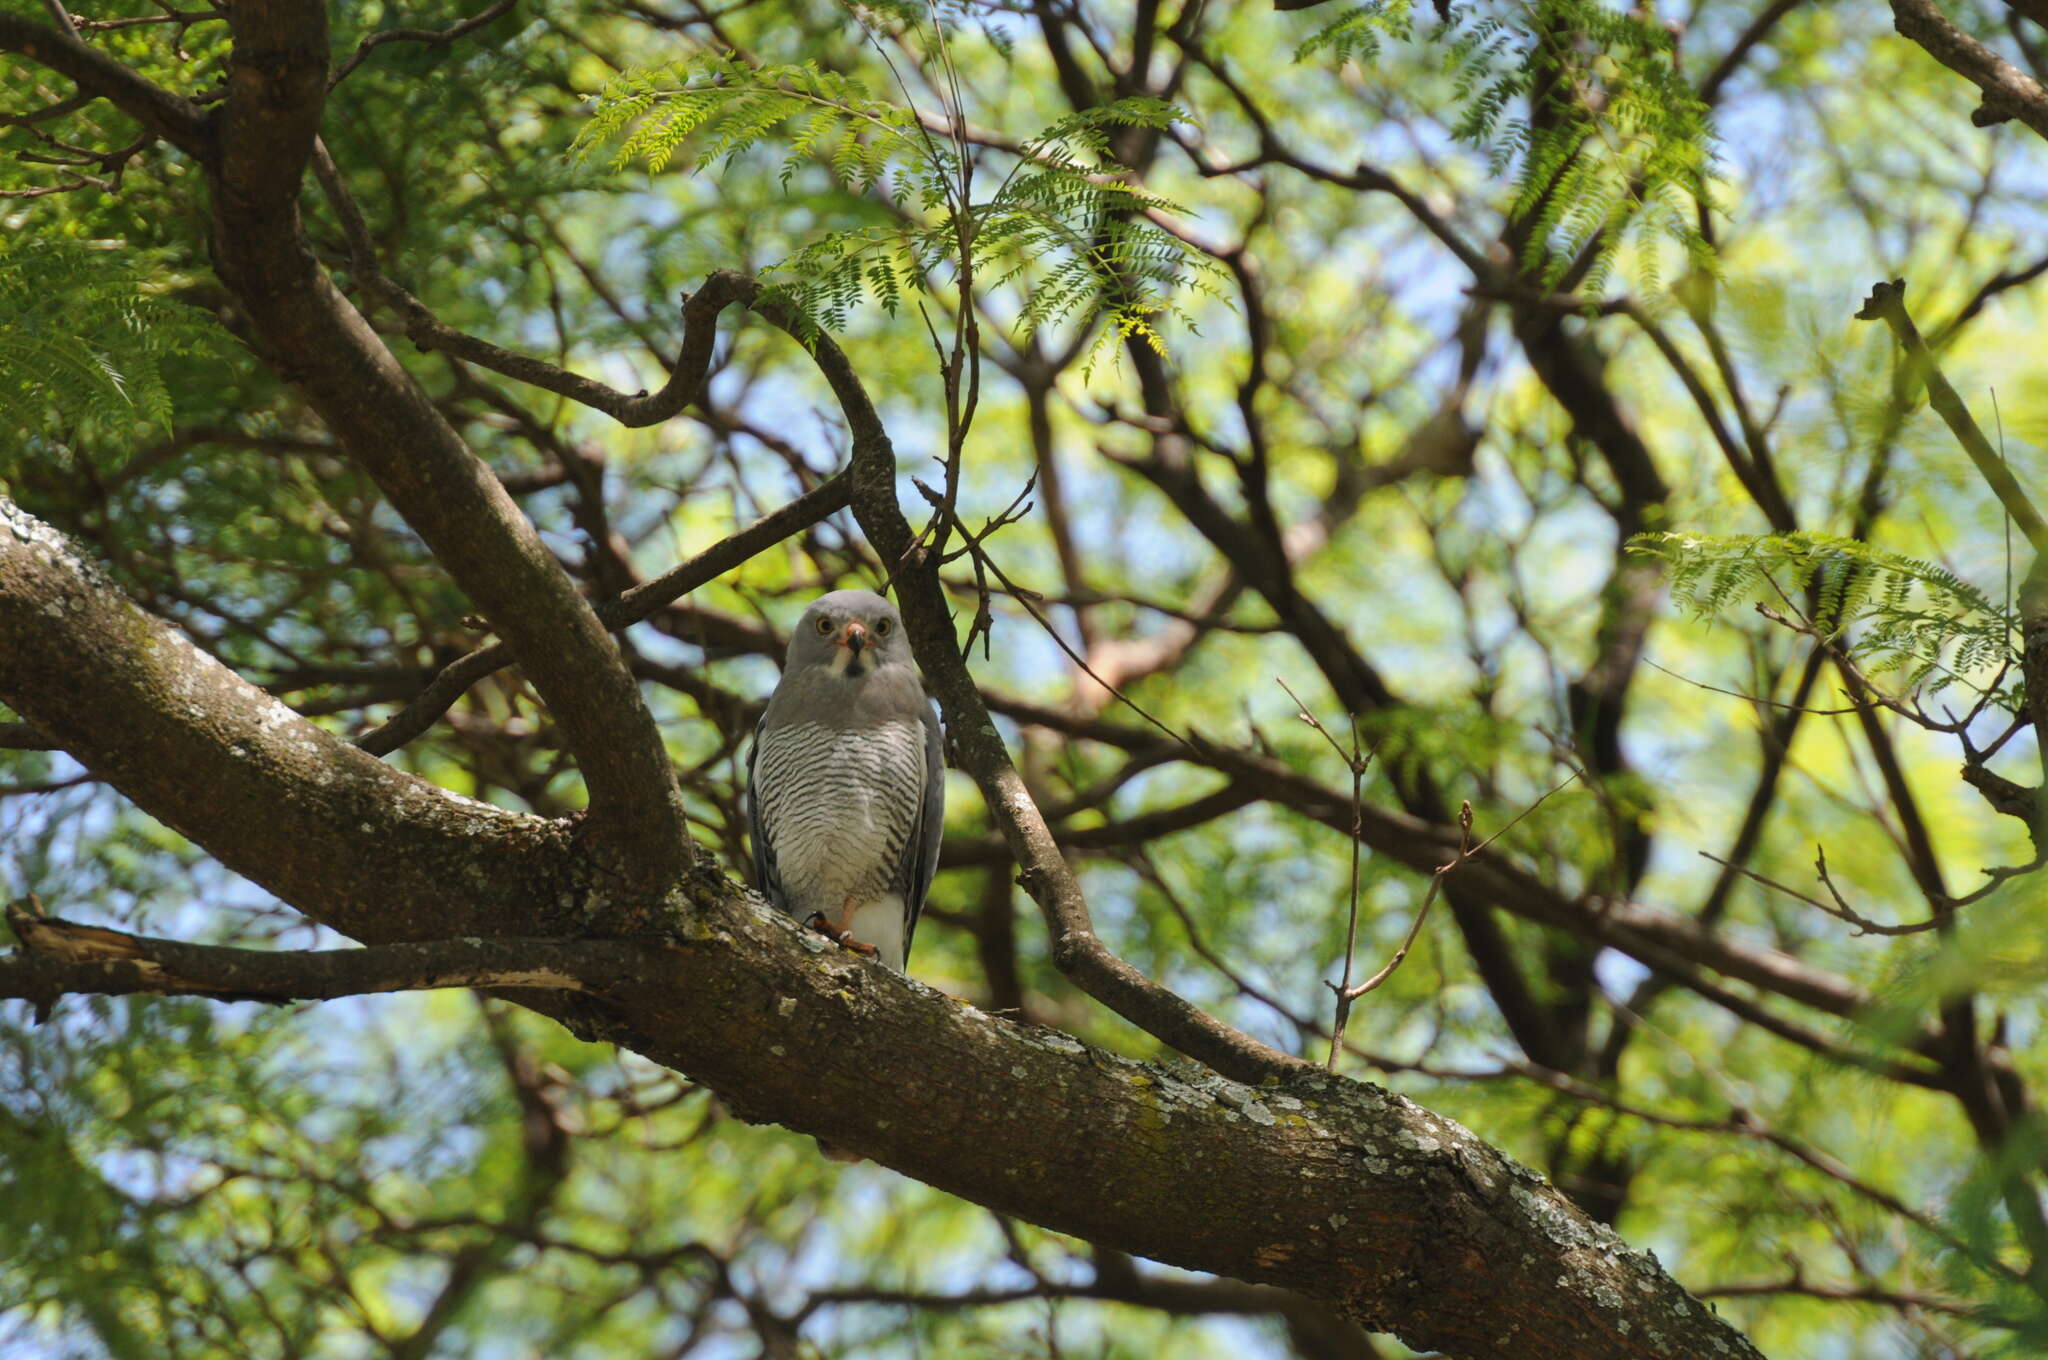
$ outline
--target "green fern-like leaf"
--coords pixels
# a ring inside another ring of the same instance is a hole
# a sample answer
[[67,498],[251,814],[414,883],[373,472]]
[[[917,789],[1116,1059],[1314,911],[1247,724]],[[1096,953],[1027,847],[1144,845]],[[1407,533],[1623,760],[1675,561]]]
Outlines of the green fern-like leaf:
[[1298,46],[1294,57],[1300,62],[1325,53],[1339,62],[1368,63],[1376,59],[1387,38],[1405,42],[1412,34],[1411,5],[1405,0],[1375,0],[1347,9]]
[[1125,98],[1070,115],[1023,142],[1009,172],[987,198],[964,201],[958,156],[951,143],[926,131],[913,111],[874,97],[852,79],[808,65],[755,68],[725,57],[707,56],[650,71],[627,73],[608,85],[575,147],[580,160],[611,144],[614,168],[638,161],[657,173],[672,163],[702,170],[772,142],[783,156],[780,172],[785,189],[804,166],[822,167],[850,192],[884,194],[907,213],[892,225],[821,233],[767,271],[771,297],[811,329],[838,329],[861,301],[872,299],[894,313],[906,294],[963,267],[971,268],[984,287],[1011,287],[1023,295],[1017,325],[1026,332],[1079,316],[1100,325],[1096,349],[1131,335],[1160,346],[1159,318],[1188,319],[1177,299],[1189,289],[1219,295],[1220,266],[1150,218],[1182,212],[1177,205],[1123,181],[1111,170],[1110,139],[1120,128],[1166,129],[1185,115],[1156,98]]
[[64,431],[122,438],[139,426],[168,428],[174,403],[162,367],[173,356],[203,356],[222,352],[221,333],[192,310],[155,295],[132,258],[82,242],[46,239],[0,240],[0,311],[9,321],[0,331],[0,454],[9,453],[35,439]]
[[1449,127],[1454,138],[1483,152],[1495,177],[1513,177],[1507,211],[1523,228],[1522,268],[1545,288],[1577,270],[1582,291],[1598,291],[1630,245],[1639,252],[1637,282],[1654,285],[1663,281],[1662,242],[1675,238],[1693,268],[1710,268],[1712,249],[1697,229],[1698,209],[1712,206],[1712,131],[1705,108],[1677,69],[1671,35],[1648,14],[1619,12],[1595,0],[1542,0],[1510,7],[1460,6],[1418,36],[1408,0],[1377,0],[1345,11],[1300,45],[1296,58],[1370,63],[1387,42],[1418,43],[1436,50],[1457,111]]
[[592,117],[573,143],[572,154],[580,162],[615,143],[610,165],[616,169],[640,161],[657,174],[679,155],[695,171],[738,156],[773,138],[785,146],[784,178],[802,165],[822,159],[848,188],[867,190],[895,169],[915,175],[935,169],[951,170],[949,150],[925,135],[910,112],[871,95],[859,82],[811,63],[757,67],[721,54],[704,54],[660,67],[625,73],[609,83],[599,97]]
[[1802,532],[1788,535],[1705,536],[1673,533],[1643,534],[1630,540],[1631,551],[1665,561],[1674,598],[1704,617],[1752,600],[1783,611],[1791,600],[1869,673],[1894,676],[1902,690],[1932,695],[1959,683],[2015,713],[2020,712],[2018,618],[1979,588],[1943,567],[1839,536]]

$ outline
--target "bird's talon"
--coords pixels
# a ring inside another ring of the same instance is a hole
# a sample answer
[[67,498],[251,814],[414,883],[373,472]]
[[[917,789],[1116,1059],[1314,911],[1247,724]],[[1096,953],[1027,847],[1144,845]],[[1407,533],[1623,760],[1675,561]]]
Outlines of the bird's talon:
[[823,912],[814,912],[805,921],[805,926],[845,949],[871,957],[878,956],[878,948],[874,945],[855,939],[850,930],[837,929]]

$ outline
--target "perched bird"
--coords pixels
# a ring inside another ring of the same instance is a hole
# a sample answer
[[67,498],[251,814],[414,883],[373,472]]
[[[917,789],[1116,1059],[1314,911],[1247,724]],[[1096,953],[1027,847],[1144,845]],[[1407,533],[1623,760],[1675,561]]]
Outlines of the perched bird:
[[748,762],[750,827],[758,886],[771,901],[842,944],[901,970],[936,866],[943,825],[944,777],[942,739],[937,711],[922,689],[895,605],[870,591],[842,590],[819,597],[802,614],[789,647],[785,670],[758,727]]

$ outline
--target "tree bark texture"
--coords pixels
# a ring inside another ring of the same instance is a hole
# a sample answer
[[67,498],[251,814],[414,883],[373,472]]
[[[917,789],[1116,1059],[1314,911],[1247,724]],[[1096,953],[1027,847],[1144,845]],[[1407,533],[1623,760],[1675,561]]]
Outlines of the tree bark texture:
[[[50,740],[146,810],[296,909],[371,946],[457,940],[465,949],[403,957],[409,978],[569,979],[580,986],[502,989],[588,1038],[619,1043],[709,1085],[746,1118],[785,1123],[998,1211],[1156,1260],[1294,1289],[1369,1327],[1462,1357],[1743,1357],[1757,1354],[1732,1328],[1545,1182],[1453,1123],[1383,1090],[1290,1063],[1251,1086],[1197,1066],[1169,1071],[990,1015],[832,946],[778,914],[694,854],[660,738],[610,634],[519,509],[308,251],[297,207],[328,85],[325,8],[315,0],[236,0],[225,101],[204,115],[62,32],[0,17],[0,46],[80,82],[195,158],[208,178],[216,267],[269,363],[293,383],[496,629],[546,702],[589,786],[592,808],[581,826],[490,808],[403,773],[290,711],[135,606],[62,536],[0,499],[0,697]],[[968,759],[990,796],[1022,800],[1003,826],[1038,830],[1011,847],[1040,879],[1057,940],[1113,1006],[1154,1014],[1181,1001],[1113,956],[1088,927],[1084,907],[985,714]],[[0,968],[0,996],[135,988],[152,979],[141,962],[37,958],[33,949]],[[884,556],[901,557],[909,531],[894,503],[894,459],[878,426],[856,432],[852,499]],[[1618,907],[1602,928],[1639,951],[1711,951],[1730,974],[1799,966]],[[250,960],[213,960],[258,995],[329,995],[368,964],[298,955],[293,976],[269,978]],[[1214,1065],[1256,1075],[1275,1065],[1199,1010],[1176,1021]],[[923,655],[954,646],[934,575],[906,573],[911,634]],[[814,350],[837,391],[858,381],[826,344]],[[1390,822],[1368,833],[1427,857],[1434,849]],[[979,707],[957,667],[947,716]],[[1814,1003],[1844,1010],[1858,1003],[1813,980]],[[167,954],[147,968],[208,967],[201,956]],[[470,940],[524,940],[511,959]]]
[[[655,922],[651,935],[608,941],[603,960],[535,938],[521,967],[584,979],[586,996],[524,989],[510,993],[589,1038],[617,1042],[712,1086],[745,1118],[786,1123],[998,1211],[1160,1261],[1293,1288],[1368,1326],[1459,1356],[1754,1356],[1740,1335],[1545,1182],[1450,1121],[1370,1085],[1311,1071],[1249,1087],[1195,1067],[1169,1071],[989,1015],[832,946],[699,864],[629,916]],[[4,501],[0,508],[0,698],[142,806],[309,915],[371,944],[452,936],[561,936],[618,905],[567,827],[463,800],[396,771],[297,716],[135,608],[59,535]],[[4,976],[7,994],[41,998],[54,980],[18,963]]]

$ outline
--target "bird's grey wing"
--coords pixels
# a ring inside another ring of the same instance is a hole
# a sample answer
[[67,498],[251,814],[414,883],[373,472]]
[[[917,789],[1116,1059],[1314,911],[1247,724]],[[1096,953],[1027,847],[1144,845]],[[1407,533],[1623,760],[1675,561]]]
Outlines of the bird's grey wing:
[[920,805],[919,821],[906,846],[905,901],[905,952],[906,960],[919,916],[937,867],[944,826],[944,748],[942,730],[936,709],[929,700],[923,702],[921,716],[924,732],[925,776]]
[[785,912],[789,910],[785,893],[776,870],[775,857],[768,828],[763,819],[763,803],[758,782],[757,761],[764,733],[763,726],[758,726],[747,757],[747,796],[749,829],[754,861],[756,885],[775,907]]

